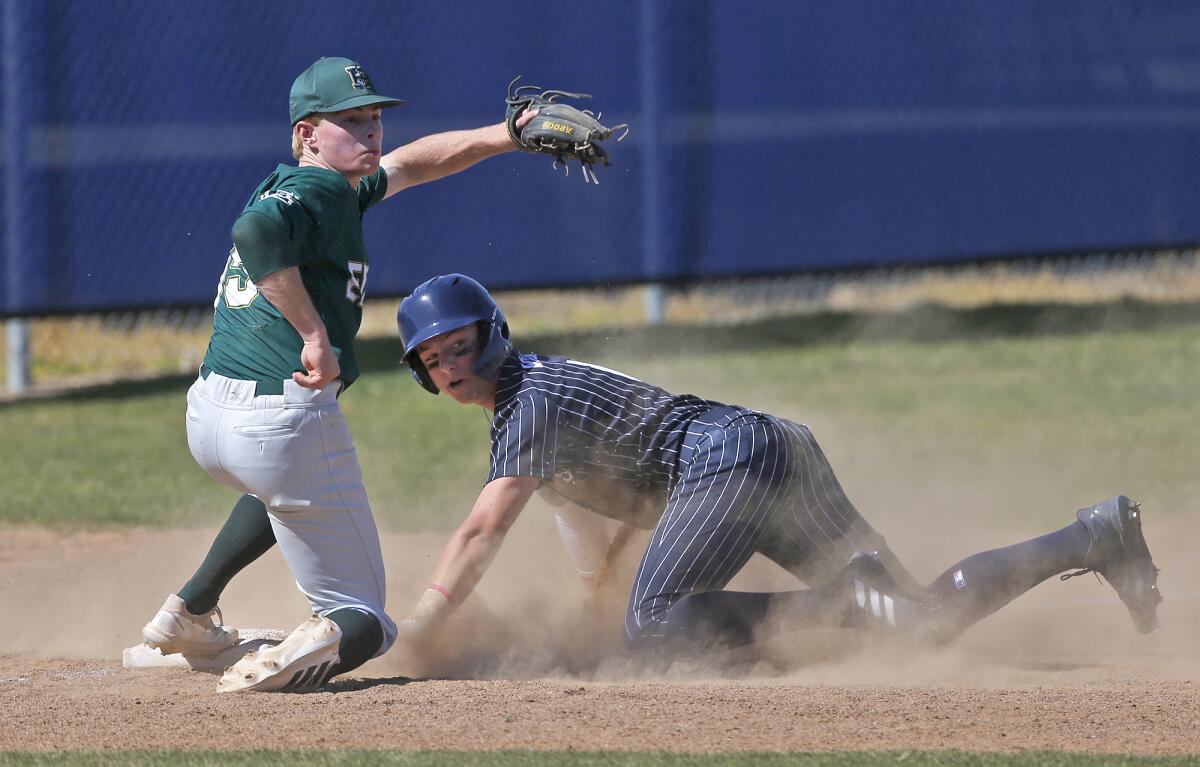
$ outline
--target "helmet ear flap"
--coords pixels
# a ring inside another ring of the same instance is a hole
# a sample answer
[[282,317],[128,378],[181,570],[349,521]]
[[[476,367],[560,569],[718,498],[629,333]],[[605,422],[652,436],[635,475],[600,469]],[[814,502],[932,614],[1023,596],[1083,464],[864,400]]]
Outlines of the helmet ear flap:
[[426,390],[435,395],[439,394],[439,390],[423,364],[414,353],[405,358],[405,362],[408,364],[412,377]]
[[473,373],[489,380],[494,380],[513,347],[509,334],[507,322],[497,306],[495,307],[489,321],[481,323],[482,327],[480,336],[481,350],[473,366]]

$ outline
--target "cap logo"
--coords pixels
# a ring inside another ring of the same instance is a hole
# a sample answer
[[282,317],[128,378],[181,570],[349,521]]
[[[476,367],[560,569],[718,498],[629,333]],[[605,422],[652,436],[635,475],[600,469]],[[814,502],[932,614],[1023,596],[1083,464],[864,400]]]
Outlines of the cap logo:
[[373,85],[370,78],[361,65],[356,64],[344,68],[350,79],[353,88],[360,89],[373,90]]

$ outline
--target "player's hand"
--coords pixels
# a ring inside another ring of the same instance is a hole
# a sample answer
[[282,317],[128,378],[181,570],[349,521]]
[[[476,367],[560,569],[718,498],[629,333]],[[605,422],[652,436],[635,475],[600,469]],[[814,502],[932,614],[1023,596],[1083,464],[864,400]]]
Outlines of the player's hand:
[[515,128],[519,131],[540,114],[540,110],[528,110],[515,121]]
[[321,389],[329,385],[340,376],[340,363],[327,337],[314,341],[305,341],[300,355],[301,363],[304,367],[306,372],[294,372],[292,377],[295,382],[303,387],[311,389]]
[[414,647],[419,647],[429,641],[430,636],[432,632],[429,625],[413,617],[408,617],[397,622],[397,638],[401,641],[405,642]]
[[419,647],[431,637],[453,611],[454,607],[441,587],[429,587],[422,595],[410,615],[397,623],[398,637],[411,645]]
[[439,656],[436,631],[411,616],[397,622],[397,640],[391,652],[391,657],[396,660],[405,675],[420,678],[430,674],[432,669],[436,669]]

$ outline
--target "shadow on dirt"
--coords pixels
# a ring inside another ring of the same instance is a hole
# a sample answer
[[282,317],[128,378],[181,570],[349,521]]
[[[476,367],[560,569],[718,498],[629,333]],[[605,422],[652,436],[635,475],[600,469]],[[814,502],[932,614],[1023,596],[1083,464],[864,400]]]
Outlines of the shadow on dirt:
[[367,678],[334,681],[326,685],[326,690],[335,693],[355,692],[378,687],[400,687],[410,683],[424,680],[400,676],[393,677]]

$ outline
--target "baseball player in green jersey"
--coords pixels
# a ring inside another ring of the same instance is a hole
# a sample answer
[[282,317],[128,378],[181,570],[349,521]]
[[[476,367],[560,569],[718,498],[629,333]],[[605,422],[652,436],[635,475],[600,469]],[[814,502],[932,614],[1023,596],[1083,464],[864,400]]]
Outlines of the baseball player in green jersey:
[[[402,189],[457,173],[481,160],[517,148],[506,124],[431,135],[382,155],[382,110],[405,102],[378,94],[362,65],[345,58],[321,58],[295,79],[289,98],[295,166],[279,165],[254,191],[232,228],[233,247],[218,282],[212,336],[199,376],[188,393],[186,419],[189,448],[197,462],[217,480],[243,493],[198,571],[177,594],[171,594],[143,631],[145,640],[165,653],[215,655],[237,643],[237,633],[213,622],[220,593],[234,575],[277,542],[314,615],[276,647],[247,655],[226,671],[217,690],[310,690],[386,651],[396,638],[396,625],[385,611],[385,577],[378,536],[353,443],[337,398],[360,375],[354,349],[370,267],[362,230],[362,213]],[[518,130],[538,114],[531,111],[515,123]]]

